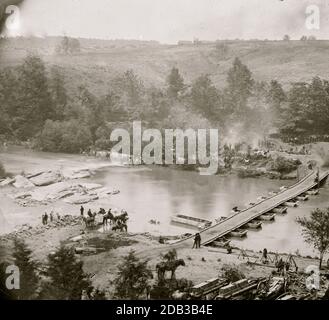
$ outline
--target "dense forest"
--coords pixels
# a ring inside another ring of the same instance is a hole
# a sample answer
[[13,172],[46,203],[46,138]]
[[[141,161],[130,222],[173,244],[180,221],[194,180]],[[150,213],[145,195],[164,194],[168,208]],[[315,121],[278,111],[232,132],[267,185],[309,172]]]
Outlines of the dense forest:
[[73,93],[67,91],[67,81],[61,68],[57,66],[47,66],[39,56],[29,54],[19,66],[5,68],[0,71],[0,140],[28,141],[36,148],[47,151],[75,153],[90,150],[90,148],[105,149],[111,147],[110,134],[113,129],[119,127],[130,128],[133,120],[143,120],[143,126],[161,129],[168,128],[219,128],[224,138],[234,134],[237,140],[244,141],[251,132],[263,136],[269,133],[269,129],[276,129],[282,137],[303,137],[311,135],[329,135],[329,81],[315,77],[311,83],[292,83],[288,90],[284,90],[279,81],[273,80],[268,83],[255,81],[251,71],[239,58],[235,58],[227,74],[227,80],[224,88],[217,88],[208,74],[202,74],[191,83],[187,83],[176,66],[169,70],[165,86],[161,88],[146,86],[141,78],[132,70],[128,70],[110,81],[106,95],[98,96],[84,86],[77,87]]

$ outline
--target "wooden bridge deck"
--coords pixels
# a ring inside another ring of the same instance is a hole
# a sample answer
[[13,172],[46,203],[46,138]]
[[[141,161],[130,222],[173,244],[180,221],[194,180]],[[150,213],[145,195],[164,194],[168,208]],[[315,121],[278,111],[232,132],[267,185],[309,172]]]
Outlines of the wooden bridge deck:
[[[297,183],[285,190],[260,202],[255,205],[244,210],[236,214],[231,216],[225,220],[206,229],[200,231],[202,242],[201,240],[202,245],[206,245],[238,228],[243,226],[252,220],[261,216],[289,200],[293,199],[318,185],[315,181],[316,173],[313,172]],[[329,171],[320,174],[320,182],[322,182],[329,176]],[[179,246],[191,238],[187,238],[173,244]]]

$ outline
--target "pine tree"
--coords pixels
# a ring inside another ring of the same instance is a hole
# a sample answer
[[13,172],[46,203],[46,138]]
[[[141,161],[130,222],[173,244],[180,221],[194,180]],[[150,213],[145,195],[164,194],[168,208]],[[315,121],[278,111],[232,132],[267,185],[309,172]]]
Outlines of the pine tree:
[[169,97],[176,99],[178,98],[179,94],[181,94],[184,90],[185,89],[184,80],[180,73],[178,68],[174,67],[171,70],[171,71],[167,78],[168,94]]
[[68,96],[67,91],[65,87],[65,81],[63,73],[56,67],[52,67],[51,71],[51,75],[49,83],[49,87],[51,96],[53,102],[54,114],[54,119],[57,120],[64,120],[64,116],[65,108],[68,102]]
[[252,95],[253,85],[254,87],[254,81],[252,77],[252,74],[246,65],[243,64],[239,58],[235,58],[233,65],[228,71],[227,84],[228,82],[227,93],[230,98],[230,105],[233,113],[239,116],[244,116],[246,113],[247,102],[248,98]]
[[54,253],[48,256],[48,268],[46,274],[49,278],[49,283],[46,283],[43,287],[42,294],[42,298],[46,299],[69,300],[80,300],[84,290],[89,294],[93,288],[90,280],[87,274],[83,270],[83,262],[77,260],[73,249],[62,246]]
[[192,86],[191,95],[192,105],[193,109],[200,113],[204,116],[210,120],[217,120],[223,115],[221,112],[221,97],[219,92],[212,82],[208,75],[204,75],[197,78],[194,82]]
[[19,139],[25,140],[32,137],[40,131],[46,119],[53,119],[54,115],[51,98],[48,85],[48,80],[44,63],[39,57],[31,55],[25,59],[23,64],[19,67],[18,72],[19,80],[17,88],[18,97],[13,124],[13,129]]
[[267,98],[268,102],[273,110],[279,115],[282,111],[282,105],[286,100],[287,98],[285,93],[281,85],[278,81],[274,80],[273,79],[270,83],[270,89],[269,87]]
[[119,105],[118,107],[126,112],[128,118],[132,121],[141,119],[142,105],[145,94],[145,89],[143,81],[135,74],[133,70],[128,70],[120,76],[115,78],[111,83],[112,88],[116,94],[119,99],[118,103]]
[[148,280],[153,278],[152,272],[147,266],[147,261],[141,261],[135,256],[134,251],[131,251],[124,259],[123,263],[118,267],[119,271],[117,276],[114,282],[116,291],[115,294],[119,299],[137,299],[144,295],[146,290],[148,286]]
[[39,280],[36,269],[37,269],[37,263],[32,260],[32,252],[27,246],[23,240],[16,238],[14,241],[14,253],[13,251],[14,264],[19,268],[20,280],[20,289],[15,290],[15,298],[21,300],[25,300],[34,299],[37,295],[36,291],[39,285]]

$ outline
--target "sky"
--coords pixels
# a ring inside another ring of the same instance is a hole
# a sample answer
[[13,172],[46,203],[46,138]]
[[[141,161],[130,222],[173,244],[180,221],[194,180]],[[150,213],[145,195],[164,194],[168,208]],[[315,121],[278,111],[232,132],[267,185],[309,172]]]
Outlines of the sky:
[[[127,39],[156,40],[162,43],[175,43],[179,40],[192,40],[196,38],[203,40],[230,39],[282,39],[284,34],[289,34],[293,38],[299,39],[303,35],[309,35],[314,34],[318,38],[329,39],[329,0],[186,0],[25,0],[20,10],[20,29],[15,31],[16,35],[66,35],[76,37],[111,39]],[[306,7],[318,4],[320,11],[320,29],[309,30],[306,26]]]

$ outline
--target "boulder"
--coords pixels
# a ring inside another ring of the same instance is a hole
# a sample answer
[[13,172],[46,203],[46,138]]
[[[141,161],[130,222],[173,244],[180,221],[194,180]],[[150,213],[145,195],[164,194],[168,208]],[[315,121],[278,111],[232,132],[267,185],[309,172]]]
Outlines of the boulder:
[[91,175],[91,173],[89,169],[78,169],[80,170],[75,170],[63,171],[63,175],[65,179],[78,179],[89,178]]
[[101,184],[91,183],[80,183],[79,185],[83,188],[89,191],[89,190],[93,190],[102,188],[102,185]]
[[50,172],[45,172],[39,175],[32,177],[30,180],[34,185],[39,186],[47,186],[53,184],[62,180],[62,176],[59,172],[53,171],[48,171]]
[[73,204],[83,204],[88,203],[92,201],[96,200],[99,198],[98,195],[92,194],[78,194],[71,197],[65,198],[65,202]]
[[49,200],[56,200],[72,194],[74,189],[74,184],[66,182],[58,182],[51,185],[37,188],[32,192],[32,197],[33,199],[38,201]]
[[15,188],[25,188],[34,187],[35,185],[28,179],[20,175],[16,175],[18,176],[15,176],[15,182],[13,184]]
[[25,199],[31,197],[31,192],[21,192],[16,194],[12,197],[15,199]]
[[74,242],[76,242],[80,241],[84,239],[83,235],[77,235],[79,236],[72,237],[70,240]]
[[109,188],[105,187],[101,188],[96,190],[97,194],[100,198],[103,197],[107,197],[107,196],[112,194],[113,190]]
[[75,253],[78,254],[85,254],[83,253],[90,254],[95,254],[97,253],[97,249],[93,247],[76,247],[75,249]]
[[[26,177],[29,179],[35,177],[44,173],[45,173],[45,171],[36,170],[32,170],[25,174],[25,178]],[[46,172],[50,172],[51,171],[46,171]]]

